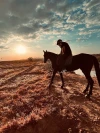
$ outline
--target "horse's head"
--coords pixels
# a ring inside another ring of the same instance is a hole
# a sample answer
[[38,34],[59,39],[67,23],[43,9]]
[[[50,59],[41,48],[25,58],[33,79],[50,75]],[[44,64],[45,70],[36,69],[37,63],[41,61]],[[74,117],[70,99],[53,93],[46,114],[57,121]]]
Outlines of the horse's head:
[[44,63],[46,63],[48,59],[49,59],[47,49],[45,52],[43,49],[44,55]]

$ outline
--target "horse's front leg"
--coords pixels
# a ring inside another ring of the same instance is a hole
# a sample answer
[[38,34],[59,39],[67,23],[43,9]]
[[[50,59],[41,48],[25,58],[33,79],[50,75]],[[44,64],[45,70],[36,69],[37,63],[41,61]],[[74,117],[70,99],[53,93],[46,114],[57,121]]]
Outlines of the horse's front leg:
[[82,92],[85,93],[87,92],[90,85],[88,81],[88,83],[86,89]]
[[49,88],[50,88],[53,82],[53,80],[57,71],[54,70],[53,73],[49,86]]
[[63,89],[64,83],[63,74],[61,73],[60,74],[61,79],[62,83],[61,89],[62,87]]

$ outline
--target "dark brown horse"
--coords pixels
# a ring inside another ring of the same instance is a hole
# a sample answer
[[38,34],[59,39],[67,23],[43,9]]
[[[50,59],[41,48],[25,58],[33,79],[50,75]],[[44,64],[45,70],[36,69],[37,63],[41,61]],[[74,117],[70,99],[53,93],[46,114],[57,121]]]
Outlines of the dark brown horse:
[[[82,53],[74,56],[73,57],[72,64],[68,67],[66,67],[66,70],[69,71],[73,71],[79,69],[81,69],[86,78],[88,82],[88,83],[85,90],[82,92],[85,93],[87,92],[89,87],[90,87],[89,93],[87,95],[88,99],[89,98],[91,94],[92,96],[92,91],[94,82],[90,75],[91,70],[93,66],[94,65],[96,73],[97,79],[100,87],[100,70],[98,61],[95,56],[87,54]],[[58,54],[52,53],[53,52],[43,51],[44,53],[44,63],[46,63],[49,58],[52,64],[53,72],[53,74],[49,85],[49,89],[51,87],[54,77],[57,72],[59,72],[61,77],[62,83],[61,89],[62,87],[63,89],[64,83],[62,72],[61,74],[58,65],[57,67],[56,61],[58,57]]]

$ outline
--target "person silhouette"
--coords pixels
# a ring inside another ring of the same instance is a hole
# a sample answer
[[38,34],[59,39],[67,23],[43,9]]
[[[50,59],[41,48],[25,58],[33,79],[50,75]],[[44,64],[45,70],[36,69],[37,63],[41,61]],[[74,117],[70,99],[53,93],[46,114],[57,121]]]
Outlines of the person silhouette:
[[63,42],[60,38],[58,41],[57,39],[57,44],[61,49],[61,51],[57,59],[57,64],[59,67],[60,72],[61,71],[65,69],[66,69],[66,67],[70,66],[72,62],[72,52],[70,47],[68,43],[67,42]]

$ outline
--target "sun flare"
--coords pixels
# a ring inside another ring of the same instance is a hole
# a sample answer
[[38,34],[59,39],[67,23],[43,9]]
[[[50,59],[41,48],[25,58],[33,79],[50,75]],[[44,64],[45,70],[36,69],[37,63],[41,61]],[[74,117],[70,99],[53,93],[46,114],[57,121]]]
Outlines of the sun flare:
[[16,53],[21,54],[25,54],[26,52],[26,47],[22,45],[20,45],[15,48]]

